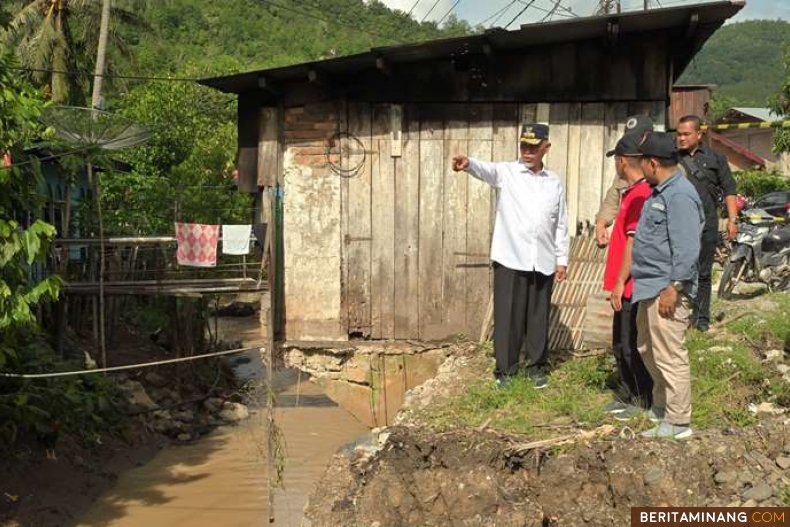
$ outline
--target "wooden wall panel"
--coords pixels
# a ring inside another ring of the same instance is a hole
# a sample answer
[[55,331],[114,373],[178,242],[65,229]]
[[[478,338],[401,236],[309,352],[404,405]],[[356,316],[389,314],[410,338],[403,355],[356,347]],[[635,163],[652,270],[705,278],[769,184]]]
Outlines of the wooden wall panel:
[[[467,177],[467,254],[464,260],[466,273],[466,334],[477,336],[489,302],[491,273],[490,266],[490,247],[493,224],[490,218],[491,205],[494,198],[494,191],[490,186],[472,177]],[[470,107],[469,132],[469,155],[487,161],[493,161],[493,106],[488,103]]]
[[257,161],[257,184],[264,187],[277,185],[281,174],[280,151],[280,139],[281,125],[279,108],[261,108],[260,113],[259,148],[259,153]]
[[379,339],[394,339],[395,249],[395,184],[394,159],[391,155],[391,120],[390,105],[375,105],[373,109],[371,151],[372,189],[371,209],[372,221],[371,281],[371,311],[372,337]]
[[419,209],[420,189],[419,184],[420,162],[419,119],[415,105],[404,105],[402,129],[403,148],[401,157],[395,159],[395,294],[394,333],[396,339],[405,339],[416,338],[419,334],[419,278],[418,253],[420,226]]
[[[465,268],[466,278],[466,334],[472,336],[478,335],[490,298],[490,247],[493,224],[490,218],[493,190],[488,184],[467,175],[467,214],[466,255],[462,260]],[[485,161],[493,161],[493,140],[492,105],[485,104],[474,107],[477,111],[470,112],[469,135],[469,155]]]
[[442,319],[446,330],[451,334],[465,333],[466,319],[466,274],[463,265],[466,253],[467,201],[467,180],[470,176],[464,173],[454,173],[451,168],[452,157],[468,151],[469,115],[469,105],[447,105],[445,112],[444,157],[441,168],[444,181],[443,208],[442,220],[443,228],[442,245],[434,249],[442,252]]
[[[371,315],[371,244],[372,234],[371,217],[372,165],[369,156],[359,173],[348,179],[348,226],[345,241],[348,257],[348,319],[349,333],[369,336],[372,330]],[[349,132],[361,141],[366,151],[372,151],[371,136],[371,109],[368,103],[351,103],[348,108],[349,116]]]
[[[606,104],[604,122],[604,151],[607,152],[615,148],[616,144],[622,136],[625,130],[625,122],[628,116],[627,107],[625,103]],[[604,157],[603,164],[603,175],[601,179],[601,197],[605,196],[606,192],[617,178],[614,156],[610,158]]]
[[594,224],[594,219],[601,203],[601,182],[604,154],[604,115],[605,105],[600,103],[583,104],[582,111],[581,140],[582,147],[579,164],[579,188],[577,206],[577,221]]
[[572,237],[577,232],[577,224],[579,216],[578,211],[580,184],[580,169],[581,153],[583,148],[582,143],[582,124],[581,120],[582,112],[582,105],[577,103],[571,103],[569,106],[568,123],[569,129],[568,135],[567,156],[567,176],[566,195],[568,210],[569,231]]
[[565,103],[551,104],[549,116],[550,136],[550,141],[552,145],[546,157],[546,164],[548,168],[558,174],[563,184],[566,188],[566,200],[567,200],[568,166],[569,126],[569,104]]
[[258,104],[251,95],[242,94],[239,96],[237,129],[238,137],[238,166],[239,176],[238,187],[239,191],[251,193],[258,191],[258,158],[260,125],[259,121],[260,115]]
[[444,331],[442,297],[443,276],[442,243],[444,179],[444,125],[443,108],[432,105],[421,105],[420,110],[420,172],[419,213],[420,221],[419,244],[419,338],[427,340],[445,337],[450,333]]

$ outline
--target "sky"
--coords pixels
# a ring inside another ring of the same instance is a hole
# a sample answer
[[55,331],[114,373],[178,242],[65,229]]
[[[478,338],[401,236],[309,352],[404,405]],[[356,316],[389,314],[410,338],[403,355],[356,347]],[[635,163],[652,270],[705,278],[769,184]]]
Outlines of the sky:
[[[497,26],[504,27],[512,21],[511,29],[517,28],[520,24],[539,22],[549,16],[556,0],[534,0],[530,6],[524,10],[531,0],[381,0],[390,7],[408,12],[413,8],[412,15],[418,20],[425,18],[436,21],[441,20],[451,12],[475,25],[486,21],[486,27],[495,22]],[[790,0],[746,0],[746,6],[732,21],[754,19],[780,19],[790,20]],[[560,0],[560,5],[581,16],[590,16],[597,5],[597,0]],[[702,3],[706,0],[648,0],[653,7],[663,6],[667,7]],[[643,0],[620,0],[623,10],[639,9],[643,8]],[[552,16],[553,21],[572,15],[560,7]]]

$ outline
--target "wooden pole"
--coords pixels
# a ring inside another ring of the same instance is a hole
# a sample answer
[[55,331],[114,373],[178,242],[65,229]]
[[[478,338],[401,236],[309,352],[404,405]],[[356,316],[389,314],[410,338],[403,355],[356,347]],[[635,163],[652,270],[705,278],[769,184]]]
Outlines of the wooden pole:
[[274,422],[274,377],[273,373],[275,362],[275,319],[277,298],[276,291],[276,244],[273,240],[277,232],[276,217],[276,189],[270,188],[269,209],[270,231],[266,241],[268,261],[268,276],[270,300],[267,316],[268,365],[267,370],[267,437],[268,441],[267,452],[269,522],[274,524],[275,489],[277,481],[275,462],[275,452],[276,448]]
[[[101,192],[99,178],[97,175],[95,182],[95,195],[98,218],[98,224],[100,243],[99,276],[99,329],[100,345],[103,367],[107,368],[106,339],[105,314],[105,296],[104,292],[105,270],[105,245],[104,240],[103,217],[101,203]],[[89,157],[88,161],[89,169],[92,173],[92,167]]]

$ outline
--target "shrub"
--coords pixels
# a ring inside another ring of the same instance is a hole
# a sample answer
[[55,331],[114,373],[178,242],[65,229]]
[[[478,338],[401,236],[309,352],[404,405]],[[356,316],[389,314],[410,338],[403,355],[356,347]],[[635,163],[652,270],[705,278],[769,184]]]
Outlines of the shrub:
[[767,172],[755,170],[746,170],[733,173],[736,180],[738,193],[748,197],[756,198],[771,192],[786,190],[790,190],[790,179],[777,173]]

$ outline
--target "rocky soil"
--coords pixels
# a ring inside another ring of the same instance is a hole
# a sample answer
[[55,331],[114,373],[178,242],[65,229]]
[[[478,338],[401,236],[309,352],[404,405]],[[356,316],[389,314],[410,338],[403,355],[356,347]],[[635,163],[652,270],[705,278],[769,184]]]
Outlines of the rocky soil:
[[503,436],[491,431],[456,431],[438,435],[413,426],[393,427],[366,443],[337,455],[309,502],[305,515],[314,526],[333,525],[497,525],[530,526],[557,525],[630,525],[630,506],[784,506],[790,482],[790,435],[783,420],[772,420],[739,433],[721,432],[698,434],[687,442],[644,441],[610,437],[584,441],[573,448],[533,448],[519,443],[518,438]]
[[[682,506],[774,507],[790,505],[790,422],[787,411],[774,401],[763,401],[748,407],[758,418],[758,424],[744,428],[724,426],[721,430],[697,430],[690,440],[673,442],[640,439],[631,429],[606,426],[593,430],[557,430],[558,440],[542,442],[492,430],[485,423],[478,429],[458,428],[442,431],[432,430],[424,410],[461,396],[472,383],[490,376],[492,365],[490,353],[473,345],[454,347],[448,359],[439,367],[436,377],[406,393],[406,404],[395,420],[396,426],[374,430],[370,437],[338,452],[305,508],[306,519],[313,526],[470,525],[540,526],[551,525],[630,526],[630,506]],[[744,312],[765,312],[776,308],[768,298],[759,298],[720,305],[720,323],[712,332],[726,338],[728,320],[735,320]],[[786,365],[788,350],[757,346],[754,350],[774,376],[790,384],[790,365]],[[707,353],[722,351],[711,347]]]

